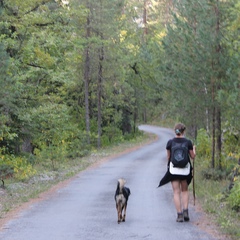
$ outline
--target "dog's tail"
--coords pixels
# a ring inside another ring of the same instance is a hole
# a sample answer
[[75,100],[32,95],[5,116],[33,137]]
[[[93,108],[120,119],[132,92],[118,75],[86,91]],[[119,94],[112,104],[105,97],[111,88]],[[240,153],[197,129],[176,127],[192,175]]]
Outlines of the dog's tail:
[[120,192],[122,192],[122,190],[126,182],[126,180],[122,178],[121,178],[119,179],[118,180],[118,187]]

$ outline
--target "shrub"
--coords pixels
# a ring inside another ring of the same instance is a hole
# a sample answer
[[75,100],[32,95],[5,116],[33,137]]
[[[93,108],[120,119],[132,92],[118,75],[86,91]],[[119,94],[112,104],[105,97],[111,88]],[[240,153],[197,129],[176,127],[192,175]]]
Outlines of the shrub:
[[68,143],[68,153],[67,157],[72,158],[84,157],[85,156],[90,152],[90,147],[88,143],[87,145],[87,139],[86,137],[84,142],[83,139],[74,138],[71,142]]
[[197,145],[196,143],[197,149],[197,153],[199,157],[203,156],[207,158],[210,158],[211,154],[211,140],[207,133],[205,129],[200,129],[199,131],[198,129],[197,140]]
[[109,144],[111,144],[123,142],[124,139],[123,138],[122,131],[118,128],[113,125],[109,125],[111,126],[107,126],[103,128],[103,136],[107,136],[108,137],[108,141],[107,142],[105,137],[105,143],[109,142]]
[[[6,172],[7,170],[11,172],[15,178],[19,180],[24,180],[34,175],[36,172],[35,170],[25,157],[19,156],[9,155],[5,155],[3,159],[2,157],[0,160],[0,168],[5,169]],[[13,172],[10,171],[12,170],[13,168]]]
[[229,204],[230,204],[230,205],[234,210],[239,211],[240,209],[240,182],[238,178],[237,182],[236,180],[233,187],[230,191],[230,193],[227,199]]
[[7,164],[1,164],[0,167],[0,180],[1,180],[3,185],[2,185],[4,188],[4,180],[8,178],[13,177],[14,169],[13,167]]
[[239,159],[240,157],[239,146],[240,148],[240,141],[239,137],[240,131],[232,126],[231,125],[229,122],[226,122],[224,126],[223,133],[224,146],[224,150],[227,156],[232,157],[236,158],[234,159]]
[[27,159],[22,157],[13,157],[15,158],[14,169],[14,177],[20,180],[24,180],[32,176],[36,173],[36,171],[32,166],[32,165],[28,163]]
[[203,170],[202,169],[202,174],[205,179],[206,179],[217,180],[215,181],[226,179],[228,174],[226,171],[223,171],[219,169],[208,168]]
[[57,168],[57,164],[58,164],[65,161],[66,157],[66,144],[62,143],[64,144],[62,144],[58,146],[51,145],[47,146],[42,146],[42,147],[41,151],[37,149],[35,149],[34,153],[36,154],[37,162],[43,166],[45,167],[49,167],[49,165],[51,166],[52,170],[56,170]]

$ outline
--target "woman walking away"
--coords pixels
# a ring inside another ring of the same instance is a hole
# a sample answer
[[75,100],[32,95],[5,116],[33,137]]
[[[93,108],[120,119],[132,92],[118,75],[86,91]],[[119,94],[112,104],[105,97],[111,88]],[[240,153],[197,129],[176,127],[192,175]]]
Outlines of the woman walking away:
[[178,222],[189,221],[189,215],[188,211],[189,197],[188,185],[191,183],[192,177],[192,167],[191,163],[190,158],[194,160],[196,154],[196,150],[191,141],[184,136],[186,127],[181,123],[177,123],[174,128],[175,134],[176,134],[174,138],[169,140],[166,146],[168,162],[168,169],[165,175],[161,180],[159,184],[159,187],[171,181],[173,192],[174,202],[177,212],[177,217],[176,221]]

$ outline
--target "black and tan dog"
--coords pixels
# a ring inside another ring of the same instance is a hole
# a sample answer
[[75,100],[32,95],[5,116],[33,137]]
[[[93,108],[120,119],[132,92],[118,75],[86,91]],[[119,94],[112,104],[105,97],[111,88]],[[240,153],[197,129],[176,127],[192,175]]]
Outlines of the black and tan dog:
[[[118,180],[117,188],[115,194],[115,198],[116,206],[118,217],[118,223],[123,222],[125,222],[126,214],[127,205],[128,199],[130,195],[130,189],[126,187],[125,186],[126,180],[121,178],[121,179]],[[122,215],[123,210],[124,210],[124,214]]]

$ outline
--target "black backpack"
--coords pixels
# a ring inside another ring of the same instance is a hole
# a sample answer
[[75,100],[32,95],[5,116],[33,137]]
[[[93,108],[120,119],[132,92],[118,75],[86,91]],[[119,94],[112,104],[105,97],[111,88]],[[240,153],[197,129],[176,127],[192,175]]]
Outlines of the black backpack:
[[187,165],[189,161],[189,156],[188,143],[189,142],[185,141],[182,143],[178,143],[173,140],[172,139],[171,154],[171,162],[172,162],[174,167],[183,168]]

